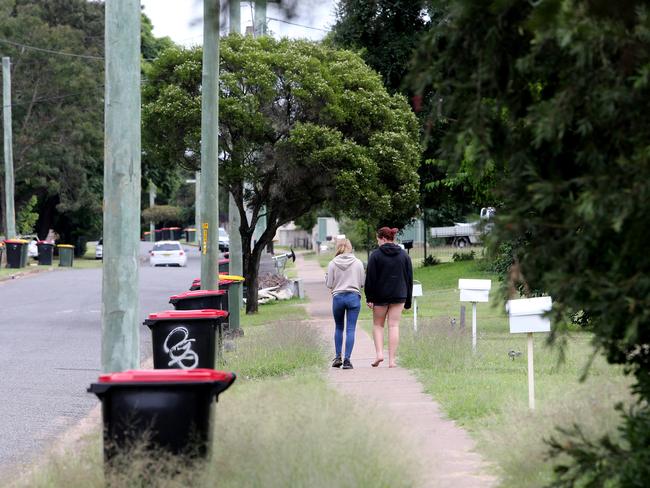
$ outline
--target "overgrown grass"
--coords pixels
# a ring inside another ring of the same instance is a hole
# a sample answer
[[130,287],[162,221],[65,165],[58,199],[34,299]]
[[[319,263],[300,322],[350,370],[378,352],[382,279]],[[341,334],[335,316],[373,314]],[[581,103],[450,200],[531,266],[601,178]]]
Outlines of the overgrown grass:
[[[544,440],[555,434],[555,426],[569,427],[574,421],[584,426],[586,431],[594,434],[613,433],[619,417],[613,408],[614,403],[630,401],[628,382],[620,369],[607,364],[601,356],[596,357],[590,369],[587,381],[581,384],[580,379],[593,352],[590,333],[577,332],[568,338],[564,352],[564,361],[560,360],[561,349],[547,345],[546,334],[534,334],[536,409],[533,413],[528,408],[528,393],[526,347],[526,334],[510,334],[506,315],[501,304],[477,304],[478,345],[476,354],[471,349],[471,304],[467,304],[466,327],[460,330],[458,278],[485,278],[493,280],[493,287],[498,285],[496,277],[481,270],[481,262],[465,261],[415,269],[415,278],[423,283],[424,296],[418,299],[419,326],[417,335],[412,330],[412,312],[404,313],[399,359],[401,365],[415,370],[426,391],[441,403],[446,413],[474,434],[487,458],[498,463],[503,486],[544,486],[552,480],[552,467],[545,455],[548,449]],[[511,360],[509,351],[522,354]]]
[[242,327],[249,327],[263,325],[267,325],[276,322],[283,322],[303,319],[308,315],[304,306],[309,300],[306,299],[293,298],[289,300],[272,301],[258,307],[258,314],[247,314],[242,311],[240,322]]
[[67,486],[101,487],[106,486],[151,487],[288,487],[311,487],[318,488],[370,486],[381,487],[409,487],[418,485],[420,468],[409,455],[410,447],[404,444],[383,413],[365,405],[357,404],[328,387],[319,371],[325,364],[319,331],[305,324],[293,322],[251,328],[238,342],[236,351],[227,353],[225,369],[237,372],[238,380],[219,400],[216,410],[213,457],[189,469],[181,460],[155,454],[128,453],[129,465],[111,472],[108,479],[104,479],[99,429],[63,454],[52,455],[43,466],[13,486],[45,488]]

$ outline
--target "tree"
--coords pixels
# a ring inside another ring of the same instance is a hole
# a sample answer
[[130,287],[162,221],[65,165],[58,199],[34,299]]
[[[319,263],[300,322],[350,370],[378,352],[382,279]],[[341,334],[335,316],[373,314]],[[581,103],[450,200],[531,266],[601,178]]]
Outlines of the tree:
[[[221,49],[220,137],[220,176],[223,186],[234,196],[241,218],[240,232],[244,251],[243,262],[247,285],[247,313],[257,311],[258,268],[261,254],[280,226],[326,203],[334,210],[342,209],[392,225],[403,224],[413,216],[418,198],[417,167],[420,153],[416,120],[402,95],[388,95],[377,75],[355,54],[308,42],[245,37],[232,35],[222,40]],[[144,139],[146,151],[169,163],[199,168],[201,49],[175,49],[166,50],[147,72],[147,83],[144,89]],[[256,243],[252,242],[253,232],[265,208],[267,227]]]
[[554,442],[555,452],[564,451],[576,460],[575,466],[558,466],[558,483],[565,487],[585,483],[591,486],[641,486],[650,476],[647,460],[650,453],[650,410],[647,402],[650,397],[650,261],[644,236],[650,220],[650,161],[647,138],[650,127],[647,114],[650,85],[650,17],[646,2],[630,0],[615,5],[603,0],[556,0],[548,2],[492,1],[488,5],[461,0],[451,2],[447,18],[430,31],[420,49],[414,77],[444,100],[440,111],[431,115],[445,126],[440,153],[450,172],[458,171],[457,161],[470,161],[475,179],[494,169],[506,177],[495,179],[495,189],[503,203],[495,229],[495,245],[510,245],[514,264],[508,278],[530,290],[540,290],[553,296],[556,324],[567,323],[579,314],[582,324],[592,331],[596,348],[604,352],[609,362],[622,365],[634,378],[639,404],[626,414],[622,431],[625,445],[605,438],[601,444],[578,437],[570,442]]

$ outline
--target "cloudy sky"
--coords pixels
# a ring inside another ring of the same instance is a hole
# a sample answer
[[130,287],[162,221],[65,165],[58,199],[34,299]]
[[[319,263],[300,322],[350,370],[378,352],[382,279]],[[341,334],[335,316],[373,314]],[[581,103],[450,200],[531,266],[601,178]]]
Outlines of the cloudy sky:
[[[153,21],[155,36],[168,36],[177,43],[188,46],[202,44],[202,26],[203,4],[202,0],[141,0],[146,15]],[[321,39],[333,25],[336,0],[300,0],[295,16],[290,19],[272,3],[268,4],[267,18],[269,31],[276,37],[305,38],[316,40]],[[241,5],[242,33],[252,22],[253,5],[242,0]]]

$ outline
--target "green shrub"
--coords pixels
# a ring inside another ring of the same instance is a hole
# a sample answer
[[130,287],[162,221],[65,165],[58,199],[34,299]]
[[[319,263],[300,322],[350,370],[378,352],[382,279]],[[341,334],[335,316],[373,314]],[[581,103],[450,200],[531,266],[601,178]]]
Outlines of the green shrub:
[[467,261],[471,261],[475,259],[475,251],[471,251],[470,253],[454,253],[452,257],[453,262]]
[[437,265],[441,263],[440,259],[433,255],[427,255],[425,259],[423,261],[423,266],[426,267],[433,266]]

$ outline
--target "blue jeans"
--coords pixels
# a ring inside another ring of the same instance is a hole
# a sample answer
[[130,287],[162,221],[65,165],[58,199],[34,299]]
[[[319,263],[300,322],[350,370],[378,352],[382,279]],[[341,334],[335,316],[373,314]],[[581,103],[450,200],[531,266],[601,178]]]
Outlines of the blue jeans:
[[333,295],[333,302],[332,306],[334,319],[336,328],[334,337],[336,356],[341,356],[342,348],[344,325],[344,319],[347,311],[346,342],[345,353],[345,359],[350,359],[355,339],[356,322],[361,308],[361,299],[360,295],[354,292],[346,292]]

